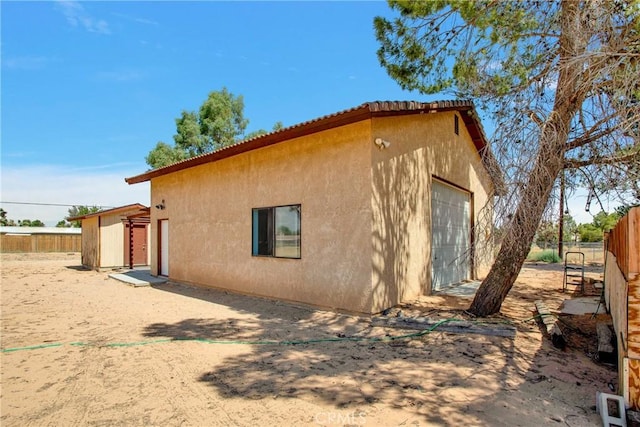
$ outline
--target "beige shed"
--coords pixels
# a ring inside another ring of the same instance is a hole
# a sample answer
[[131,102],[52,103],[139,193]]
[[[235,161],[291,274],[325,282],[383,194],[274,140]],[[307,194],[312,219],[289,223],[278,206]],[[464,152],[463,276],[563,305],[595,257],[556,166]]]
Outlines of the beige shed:
[[141,204],[131,204],[77,217],[68,218],[69,221],[81,220],[82,234],[82,263],[85,267],[97,270],[110,268],[131,267],[150,264],[150,254],[148,250],[150,242],[149,225],[149,208]]
[[490,266],[492,250],[480,251],[490,246],[486,231],[492,224],[493,198],[502,180],[471,101],[444,101],[436,102],[372,102],[303,123],[126,179],[129,184],[151,181],[151,274],[166,275],[172,280],[352,312],[373,313],[456,283],[481,277]]

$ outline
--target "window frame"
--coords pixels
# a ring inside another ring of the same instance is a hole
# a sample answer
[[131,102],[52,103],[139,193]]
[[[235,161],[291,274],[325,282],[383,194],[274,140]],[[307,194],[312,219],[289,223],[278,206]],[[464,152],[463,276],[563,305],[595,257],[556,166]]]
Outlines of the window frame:
[[[297,204],[293,204],[252,208],[252,217],[251,222],[252,226],[251,253],[252,257],[288,259],[302,259],[302,228],[301,221],[302,212],[301,203]],[[276,238],[277,234],[276,225],[276,212],[278,208],[291,208],[293,207],[297,208],[298,214],[298,234],[299,238],[298,245],[298,257],[288,256],[276,255],[277,249]],[[259,226],[260,224],[260,211],[267,211],[267,228],[266,232],[268,241],[267,242],[268,254],[260,253],[260,241],[255,239],[260,238],[255,234],[260,232]],[[258,224],[255,223],[257,218]]]

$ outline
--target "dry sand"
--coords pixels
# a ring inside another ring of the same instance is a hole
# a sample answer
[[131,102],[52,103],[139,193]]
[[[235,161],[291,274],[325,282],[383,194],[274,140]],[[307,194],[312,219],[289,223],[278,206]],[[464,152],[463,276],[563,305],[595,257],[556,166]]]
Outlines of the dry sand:
[[[368,319],[176,284],[135,288],[108,278],[107,273],[81,270],[79,254],[2,254],[1,426],[198,426],[359,425],[382,426],[584,426],[600,424],[594,405],[596,390],[607,392],[616,385],[616,370],[593,360],[595,321],[588,316],[566,316],[569,345],[564,351],[553,348],[536,320],[523,321],[534,316],[533,300],[542,298],[553,311],[562,303],[562,274],[558,267],[532,266],[525,268],[497,318],[516,323],[518,331],[516,339],[476,335],[449,334],[437,330],[416,339],[385,342],[348,340],[290,345],[257,345],[242,342],[261,340],[307,340],[342,337],[381,337],[411,332],[370,326]],[[467,318],[468,298],[426,297],[402,307],[403,314]],[[5,350],[36,345],[49,347],[9,351]],[[216,344],[203,340],[229,340],[234,344]]]

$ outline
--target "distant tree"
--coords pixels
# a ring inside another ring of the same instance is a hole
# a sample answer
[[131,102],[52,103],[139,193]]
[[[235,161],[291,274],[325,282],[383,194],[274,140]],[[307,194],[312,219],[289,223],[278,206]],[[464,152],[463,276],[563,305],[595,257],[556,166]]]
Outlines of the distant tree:
[[609,214],[603,211],[601,211],[593,217],[593,221],[592,224],[603,233],[611,230],[617,223],[620,218],[618,214],[614,212]]
[[624,180],[633,180],[640,163],[640,78],[640,9],[638,0],[593,1],[553,0],[538,1],[496,0],[461,1],[457,0],[423,1],[390,0],[389,4],[397,13],[395,18],[376,17],[374,24],[379,43],[378,58],[387,73],[405,89],[431,94],[449,90],[457,96],[472,99],[495,119],[496,131],[492,139],[493,152],[501,163],[508,189],[494,209],[504,233],[495,262],[479,288],[469,309],[474,315],[485,316],[498,312],[518,276],[545,211],[557,177],[565,168],[576,172],[593,188],[601,182],[611,189],[620,188]]
[[603,211],[601,211],[593,217],[592,223],[586,224],[581,224],[577,227],[581,242],[599,242],[603,240],[604,232],[609,232],[616,224],[621,216],[616,212],[609,214]]
[[558,241],[558,226],[556,222],[548,221],[543,221],[540,225],[536,234],[535,242],[537,246],[544,249],[557,245]]
[[0,225],[3,226],[16,226],[15,221],[7,218],[7,213],[4,209],[0,208]]
[[[67,218],[77,217],[94,213],[98,212],[102,209],[98,206],[75,205],[68,209],[68,214]],[[69,222],[69,227],[81,228],[81,221],[79,220]]]
[[18,221],[18,226],[23,227],[44,227],[45,225],[43,222],[37,219],[35,220],[24,219]]
[[248,120],[244,118],[243,112],[244,108],[244,101],[241,95],[236,97],[225,88],[220,91],[212,91],[199,110],[198,123],[200,127],[201,134],[204,136],[205,142],[201,148],[195,154],[202,154],[235,143],[237,139],[243,135],[248,124]]
[[567,242],[572,241],[577,231],[577,225],[575,221],[571,215],[565,213],[564,217],[563,228],[563,241]]
[[151,150],[145,158],[146,163],[154,169],[169,165],[185,159],[188,157],[185,151],[178,147],[174,147],[160,141],[153,150]]
[[243,134],[248,123],[243,114],[244,104],[242,96],[235,96],[225,88],[221,90],[210,92],[207,98],[200,107],[198,112],[183,110],[180,117],[176,119],[176,134],[174,138],[175,146],[170,146],[163,142],[159,142],[156,146],[145,158],[147,164],[154,169],[168,165],[184,159],[207,153],[235,143]]
[[56,225],[57,228],[67,228],[71,227],[71,224],[67,221],[63,219],[64,220],[60,220]]
[[601,229],[592,224],[579,224],[578,227],[579,238],[581,242],[599,242],[603,240],[603,233]]
[[206,152],[211,150],[213,146],[211,141],[208,141],[206,137],[201,133],[201,128],[198,114],[194,112],[188,112],[183,110],[180,117],[175,120],[177,133],[174,136],[175,148],[180,151],[185,153],[187,157],[192,157]]
[[[269,132],[263,129],[258,129],[260,130],[253,131],[249,133],[245,136],[245,139],[252,139],[269,133]],[[284,126],[282,122],[278,121],[274,125],[271,132],[276,132],[284,128]]]

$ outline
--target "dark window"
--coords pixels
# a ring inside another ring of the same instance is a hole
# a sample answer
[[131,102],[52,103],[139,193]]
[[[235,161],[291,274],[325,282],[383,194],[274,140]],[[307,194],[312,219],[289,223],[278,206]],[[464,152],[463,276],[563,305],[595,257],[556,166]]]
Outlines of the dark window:
[[454,116],[454,131],[456,135],[459,135],[459,119],[457,114],[455,115]]
[[301,258],[301,209],[300,205],[261,208],[252,209],[252,254],[255,256],[267,256],[287,258]]

